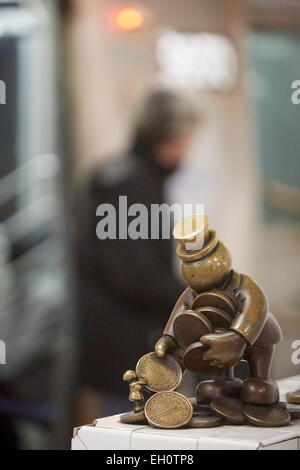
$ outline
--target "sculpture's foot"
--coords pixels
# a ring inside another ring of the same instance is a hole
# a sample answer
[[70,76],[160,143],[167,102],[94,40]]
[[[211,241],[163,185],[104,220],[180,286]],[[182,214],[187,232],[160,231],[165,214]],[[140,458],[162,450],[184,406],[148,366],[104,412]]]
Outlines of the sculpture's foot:
[[245,380],[241,388],[241,393],[240,397],[242,402],[246,403],[257,404],[273,404],[279,402],[279,389],[277,384],[275,381],[259,378],[250,378]]
[[236,379],[223,380],[221,379],[215,379],[204,381],[199,383],[196,389],[196,399],[198,404],[208,404],[212,401],[218,398],[225,397],[235,398],[239,398],[242,384],[241,380],[236,378]]

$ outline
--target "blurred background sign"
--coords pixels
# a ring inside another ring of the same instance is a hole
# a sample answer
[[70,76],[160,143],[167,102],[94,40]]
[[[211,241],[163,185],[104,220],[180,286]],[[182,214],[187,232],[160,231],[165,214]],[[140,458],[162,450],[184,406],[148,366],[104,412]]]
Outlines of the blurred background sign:
[[157,40],[157,60],[160,68],[159,75],[160,79],[164,85],[171,87],[176,87],[188,90],[197,90],[228,91],[236,85],[238,69],[237,62],[237,55],[234,47],[230,39],[219,34],[207,33],[203,32],[197,33],[180,32],[171,30],[167,30],[160,33]]

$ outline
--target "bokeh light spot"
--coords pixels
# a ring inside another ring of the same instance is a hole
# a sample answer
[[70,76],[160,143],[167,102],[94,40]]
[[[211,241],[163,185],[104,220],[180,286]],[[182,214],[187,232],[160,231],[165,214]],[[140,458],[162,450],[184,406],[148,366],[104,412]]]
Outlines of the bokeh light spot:
[[116,26],[120,29],[124,31],[132,31],[136,30],[141,27],[144,21],[144,17],[142,13],[138,10],[134,8],[124,8],[117,13],[115,20]]

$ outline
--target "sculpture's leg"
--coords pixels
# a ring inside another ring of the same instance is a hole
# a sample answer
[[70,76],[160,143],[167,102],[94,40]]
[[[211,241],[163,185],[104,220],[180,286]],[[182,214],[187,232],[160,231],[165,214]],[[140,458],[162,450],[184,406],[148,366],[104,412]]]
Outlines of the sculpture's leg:
[[277,383],[270,379],[270,371],[274,353],[275,346],[266,347],[254,346],[246,348],[244,356],[248,363],[249,364],[250,378],[243,383],[241,391],[241,399],[243,402],[257,404],[271,404],[277,402],[279,399],[279,389]]
[[246,348],[245,353],[245,358],[249,365],[249,369],[251,377],[254,377],[268,379],[270,378],[270,371],[275,349],[275,346],[265,347],[255,346],[250,347]]
[[209,403],[213,400],[222,397],[239,398],[242,382],[240,379],[234,378],[233,367],[222,370],[220,370],[220,373],[212,378],[213,379],[203,381],[198,384],[196,390],[196,397],[197,403],[201,404],[205,404]]

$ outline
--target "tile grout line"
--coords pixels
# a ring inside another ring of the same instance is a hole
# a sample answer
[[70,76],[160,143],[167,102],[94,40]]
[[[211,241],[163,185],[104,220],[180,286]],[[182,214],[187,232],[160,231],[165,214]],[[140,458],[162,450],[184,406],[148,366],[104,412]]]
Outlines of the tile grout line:
[[89,450],[85,443],[84,442],[79,435],[79,433],[77,433],[77,436],[79,440],[82,444],[86,450]]
[[147,428],[147,426],[143,426],[141,427],[136,429],[132,429],[130,433],[130,443],[129,445],[131,451],[132,449],[132,435],[136,432],[142,429]]

